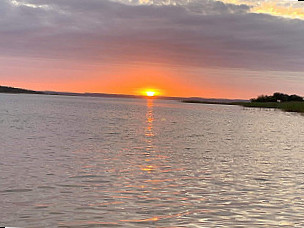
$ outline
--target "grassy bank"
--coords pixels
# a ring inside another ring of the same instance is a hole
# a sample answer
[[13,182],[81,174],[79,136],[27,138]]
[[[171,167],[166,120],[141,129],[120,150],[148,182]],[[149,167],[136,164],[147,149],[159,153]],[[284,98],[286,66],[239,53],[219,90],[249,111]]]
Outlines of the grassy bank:
[[304,113],[304,102],[280,102],[282,103],[276,102],[245,102],[243,103],[235,103],[236,105],[240,105],[246,107],[266,108],[273,108],[278,109],[289,112],[297,112]]
[[270,108],[279,109],[288,112],[295,112],[304,113],[304,102],[295,102],[297,101],[286,102],[240,102],[223,103],[219,102],[209,102],[193,100],[185,100],[182,102],[189,103],[193,103],[212,104],[233,105],[239,105],[244,107],[261,108]]

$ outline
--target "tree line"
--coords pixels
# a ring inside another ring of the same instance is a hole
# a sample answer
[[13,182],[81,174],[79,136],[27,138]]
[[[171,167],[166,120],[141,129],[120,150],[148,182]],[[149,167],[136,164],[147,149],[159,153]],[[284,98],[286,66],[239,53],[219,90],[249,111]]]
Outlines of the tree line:
[[271,96],[265,95],[261,95],[256,98],[253,98],[249,100],[252,102],[281,102],[298,101],[303,101],[303,97],[293,94],[294,95],[290,95],[282,93],[276,92]]

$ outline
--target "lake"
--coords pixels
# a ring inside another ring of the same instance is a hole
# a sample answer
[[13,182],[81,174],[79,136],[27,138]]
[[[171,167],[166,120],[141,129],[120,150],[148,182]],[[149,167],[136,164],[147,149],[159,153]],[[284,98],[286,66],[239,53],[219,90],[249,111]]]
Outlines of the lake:
[[170,101],[151,99],[124,99],[31,95],[16,95],[0,94],[0,101],[0,203],[0,226],[37,227],[203,227],[304,227],[304,116],[299,114],[265,109],[252,109],[235,106],[181,103],[177,101]]

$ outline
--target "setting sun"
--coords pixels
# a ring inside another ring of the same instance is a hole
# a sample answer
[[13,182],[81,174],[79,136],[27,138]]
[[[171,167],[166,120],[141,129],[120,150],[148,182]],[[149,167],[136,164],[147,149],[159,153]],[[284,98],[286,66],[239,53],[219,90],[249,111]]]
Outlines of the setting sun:
[[137,93],[142,95],[143,96],[150,97],[154,97],[158,96],[162,94],[159,89],[151,88],[141,88],[143,89],[139,89]]
[[155,91],[146,91],[146,95],[149,97],[151,97],[155,96]]

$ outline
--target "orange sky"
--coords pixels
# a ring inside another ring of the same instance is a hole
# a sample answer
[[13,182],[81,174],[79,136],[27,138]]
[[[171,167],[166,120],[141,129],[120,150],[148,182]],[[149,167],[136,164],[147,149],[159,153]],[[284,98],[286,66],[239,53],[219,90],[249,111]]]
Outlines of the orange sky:
[[[293,79],[297,79],[300,75],[289,71],[288,76],[295,76],[287,79],[285,78],[286,72],[267,72],[267,76],[272,80],[264,81],[265,72],[256,72],[239,70],[223,69],[199,68],[175,67],[168,65],[157,64],[119,65],[100,65],[77,63],[65,61],[50,60],[46,61],[42,59],[26,59],[11,58],[9,59],[1,59],[0,64],[1,70],[6,72],[6,77],[2,79],[2,85],[6,85],[37,90],[44,90],[72,92],[110,93],[127,94],[142,94],[143,90],[152,89],[159,91],[159,95],[188,97],[192,96],[222,98],[250,98],[262,93],[271,93],[278,90],[286,91],[292,93],[295,91],[301,93],[302,84],[293,83]],[[287,82],[292,84],[288,88]]]

